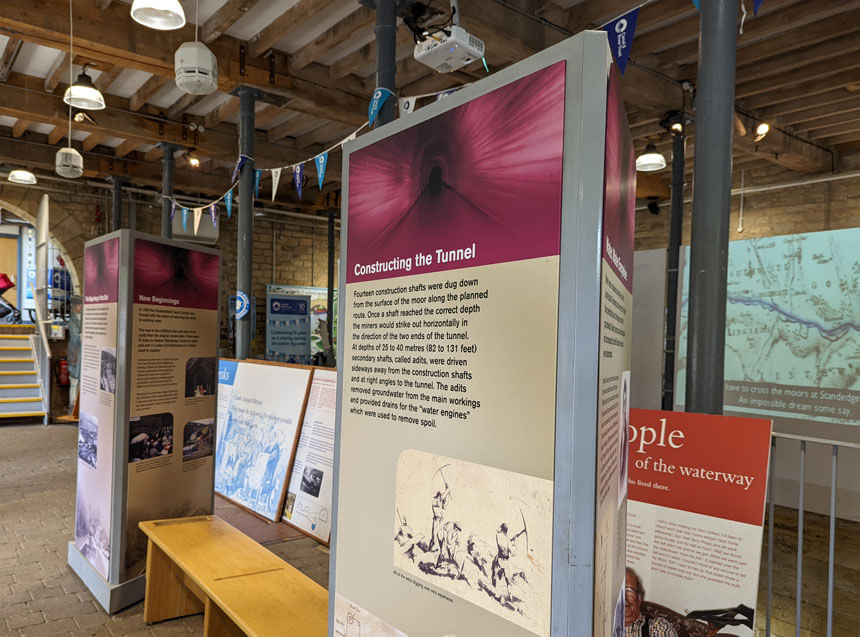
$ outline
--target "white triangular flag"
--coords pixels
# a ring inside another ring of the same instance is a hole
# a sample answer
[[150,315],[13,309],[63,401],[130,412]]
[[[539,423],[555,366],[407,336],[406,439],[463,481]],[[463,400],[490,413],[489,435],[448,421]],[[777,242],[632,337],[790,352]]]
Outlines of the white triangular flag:
[[203,208],[197,207],[193,209],[194,217],[194,234],[196,235],[198,231],[200,222],[202,217]]
[[417,101],[415,97],[404,97],[399,99],[399,111],[401,117],[410,114],[414,110],[416,101]]
[[282,169],[283,168],[271,168],[270,171],[272,175],[272,201],[275,202],[276,194]]

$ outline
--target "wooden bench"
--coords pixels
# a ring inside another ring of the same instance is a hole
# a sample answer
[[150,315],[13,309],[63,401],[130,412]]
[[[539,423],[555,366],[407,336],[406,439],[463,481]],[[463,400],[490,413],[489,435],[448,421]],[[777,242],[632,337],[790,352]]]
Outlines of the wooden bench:
[[214,516],[194,517],[140,522],[139,527],[148,537],[144,620],[148,623],[204,612],[204,635],[212,637],[223,635],[279,636],[287,634],[299,637],[325,637],[327,628],[328,594],[324,588],[224,521]]

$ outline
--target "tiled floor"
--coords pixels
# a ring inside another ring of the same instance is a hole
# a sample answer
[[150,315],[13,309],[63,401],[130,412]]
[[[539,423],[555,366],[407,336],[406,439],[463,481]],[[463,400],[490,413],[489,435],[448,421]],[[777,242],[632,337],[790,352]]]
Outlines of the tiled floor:
[[[150,626],[142,621],[143,604],[139,603],[112,616],[104,612],[78,578],[67,566],[67,545],[74,533],[77,426],[56,425],[45,427],[40,425],[14,426],[0,426],[0,635],[17,635],[24,637],[47,635],[160,635],[203,634],[203,621],[200,615],[165,622]],[[313,540],[306,538],[269,545],[270,549],[325,586],[327,582],[328,551]]]

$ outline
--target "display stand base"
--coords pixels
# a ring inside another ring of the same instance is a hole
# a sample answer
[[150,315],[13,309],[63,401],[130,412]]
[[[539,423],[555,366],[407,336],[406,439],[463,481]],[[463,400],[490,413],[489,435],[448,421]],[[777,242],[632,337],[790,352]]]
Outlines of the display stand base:
[[111,584],[105,580],[83,555],[78,551],[73,542],[69,542],[68,549],[68,566],[77,574],[105,611],[112,614],[143,599],[145,594],[145,575],[140,575],[120,584]]

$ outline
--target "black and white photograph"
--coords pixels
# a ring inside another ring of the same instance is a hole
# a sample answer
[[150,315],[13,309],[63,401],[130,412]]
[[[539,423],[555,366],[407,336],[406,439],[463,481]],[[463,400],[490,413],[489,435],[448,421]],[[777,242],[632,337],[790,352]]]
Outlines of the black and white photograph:
[[98,447],[98,421],[96,417],[91,414],[84,412],[80,412],[79,419],[78,446],[78,457],[84,462],[95,469],[97,465]]
[[75,547],[93,566],[103,577],[107,577],[110,555],[110,536],[109,521],[107,512],[99,510],[98,506],[90,502],[88,497],[89,493],[87,489],[83,488],[83,483],[79,481],[77,490],[75,532]]
[[217,380],[216,375],[218,363],[216,357],[194,357],[187,359],[186,363],[185,382],[185,398],[192,397],[211,396],[215,394]]
[[315,498],[319,497],[323,478],[323,471],[306,465],[302,474],[301,487],[301,491],[310,495]]
[[174,436],[173,417],[172,413],[162,413],[143,416],[139,418],[131,420],[129,424],[129,451],[128,462],[133,463],[170,455],[173,449],[173,440]]
[[116,354],[115,348],[102,348],[100,359],[100,390],[113,394],[116,394],[117,371]]
[[552,528],[552,481],[410,449],[399,455],[396,477],[393,544],[395,568],[466,600],[540,635],[549,635]]
[[183,432],[183,461],[186,461],[213,455],[214,425],[214,418],[195,421],[191,421],[185,424]]

